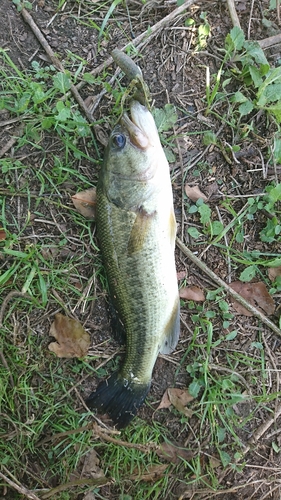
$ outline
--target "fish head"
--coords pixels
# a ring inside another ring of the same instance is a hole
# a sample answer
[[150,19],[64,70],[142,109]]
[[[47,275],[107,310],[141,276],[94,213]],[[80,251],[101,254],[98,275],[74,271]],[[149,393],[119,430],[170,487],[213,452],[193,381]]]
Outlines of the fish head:
[[106,150],[104,167],[111,173],[125,179],[145,181],[154,176],[156,168],[159,166],[159,154],[161,159],[164,155],[155,123],[152,115],[148,109],[139,102],[134,100],[131,104],[130,109],[130,114],[124,113],[121,118],[119,123],[115,126],[110,136]]

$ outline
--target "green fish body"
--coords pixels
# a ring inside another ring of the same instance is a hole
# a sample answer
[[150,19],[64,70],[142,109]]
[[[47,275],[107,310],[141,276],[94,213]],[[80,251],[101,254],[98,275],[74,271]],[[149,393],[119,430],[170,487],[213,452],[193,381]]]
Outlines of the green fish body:
[[120,321],[124,327],[126,338],[126,352],[124,362],[119,372],[113,374],[108,380],[101,382],[95,392],[86,400],[88,407],[108,414],[118,428],[126,427],[144,400],[150,388],[153,368],[159,353],[169,354],[175,347],[179,337],[179,298],[174,254],[176,230],[169,166],[162,148],[154,120],[148,109],[137,101],[132,101],[130,115],[124,114],[120,122],[114,129],[110,137],[97,187],[97,213],[96,217],[97,231],[109,285],[111,299]]

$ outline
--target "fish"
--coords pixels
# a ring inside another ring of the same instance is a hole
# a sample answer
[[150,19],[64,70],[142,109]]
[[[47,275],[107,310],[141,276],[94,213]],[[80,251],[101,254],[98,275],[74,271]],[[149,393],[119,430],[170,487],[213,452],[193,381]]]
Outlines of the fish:
[[176,227],[169,167],[152,114],[145,105],[136,100],[131,100],[129,111],[124,113],[110,135],[97,185],[97,200],[96,229],[109,286],[110,300],[125,333],[126,342],[125,357],[120,369],[98,385],[97,389],[87,398],[86,403],[89,408],[108,415],[119,430],[126,427],[131,421],[144,401],[150,389],[153,369],[159,353],[168,354],[174,350],[178,342],[180,331],[180,306],[175,261],[175,249]]

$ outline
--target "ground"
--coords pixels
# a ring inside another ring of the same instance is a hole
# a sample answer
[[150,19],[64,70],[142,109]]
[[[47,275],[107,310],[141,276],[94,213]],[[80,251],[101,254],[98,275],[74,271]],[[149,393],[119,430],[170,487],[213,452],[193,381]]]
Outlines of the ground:
[[[149,29],[178,7],[176,2],[149,1],[101,2],[82,0],[34,0],[28,12],[78,89],[86,107],[97,101],[90,125],[76,100],[64,89],[61,69],[56,68],[17,6],[10,0],[0,0],[1,91],[0,180],[0,264],[1,268],[0,351],[1,370],[0,407],[0,498],[114,499],[177,498],[234,500],[280,498],[280,403],[279,384],[280,362],[280,287],[268,277],[267,268],[277,266],[280,249],[280,191],[272,205],[266,205],[265,191],[280,185],[279,117],[255,106],[249,114],[236,111],[239,104],[248,103],[253,93],[243,67],[243,50],[233,52],[223,67],[221,85],[212,93],[224,55],[225,39],[233,27],[226,1],[196,1],[153,34]],[[239,314],[226,292],[176,246],[176,261],[180,287],[195,285],[205,292],[204,301],[182,300],[180,341],[174,354],[157,359],[150,394],[130,427],[120,435],[109,428],[102,434],[103,416],[94,430],[84,400],[102,379],[120,364],[124,350],[112,337],[104,271],[95,232],[95,223],[78,214],[70,197],[96,185],[106,141],[120,108],[120,96],[126,81],[118,76],[112,80],[116,67],[109,59],[112,48],[122,47],[148,29],[147,35],[130,55],[140,65],[156,108],[172,112],[167,102],[176,107],[177,118],[159,132],[170,162],[179,239],[227,284],[238,280],[242,272],[253,272],[251,283],[263,282],[272,295],[273,310],[261,305],[263,313],[276,327],[275,333],[261,318]],[[91,335],[91,346],[86,359],[58,359],[48,350],[50,326],[58,312],[77,319]],[[247,2],[240,0],[235,4],[246,39],[262,40],[280,33],[274,1]],[[168,408],[157,409],[168,388],[182,389],[189,402],[168,402]],[[271,67],[280,68],[281,45],[275,44],[264,51]],[[206,197],[204,204],[196,203],[185,194],[185,186],[197,186]],[[168,455],[155,450],[164,443],[170,446]],[[206,68],[211,77],[211,92],[206,91]]]

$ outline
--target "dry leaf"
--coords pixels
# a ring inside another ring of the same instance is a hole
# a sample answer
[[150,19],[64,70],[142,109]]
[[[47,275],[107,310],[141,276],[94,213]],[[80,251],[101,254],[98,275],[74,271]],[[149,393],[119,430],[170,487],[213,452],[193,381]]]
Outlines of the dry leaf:
[[198,287],[194,285],[195,286],[191,285],[193,286],[184,287],[179,290],[179,297],[188,300],[192,300],[196,302],[204,302],[205,300],[205,296],[202,290]]
[[177,272],[177,277],[178,281],[186,278],[187,274],[188,273],[184,270],[182,271]]
[[189,393],[187,389],[169,388],[168,389],[168,395],[172,405],[180,412],[184,414],[185,416],[190,417],[192,416],[192,411],[187,408],[186,409],[186,404],[190,402],[194,399]]
[[204,189],[208,197],[209,200],[212,196],[217,195],[219,190],[217,182],[216,181],[207,185]]
[[169,465],[167,464],[161,464],[157,465],[153,465],[147,468],[147,470],[142,474],[139,473],[138,469],[134,470],[132,475],[128,476],[130,480],[142,480],[148,482],[153,482],[158,480],[164,476],[164,472],[165,472]]
[[183,459],[187,461],[190,461],[194,456],[194,452],[185,448],[181,447],[179,444],[170,442],[165,442],[160,445],[160,446],[161,447],[156,450],[157,455],[161,458],[165,460],[173,463],[176,464],[180,463],[181,459]]
[[198,186],[190,187],[187,183],[185,186],[185,192],[188,197],[191,201],[195,202],[199,200],[197,199],[203,199],[203,201],[207,201],[207,197],[201,192]]
[[6,239],[6,233],[4,229],[2,228],[0,228],[0,241],[2,241]]
[[90,336],[84,329],[81,324],[77,320],[70,318],[59,313],[55,315],[55,320],[52,324],[50,330],[50,335],[56,338],[57,342],[53,342],[49,344],[49,350],[55,353],[58,357],[67,358],[75,358],[73,357],[81,358],[87,354],[90,344]]
[[171,402],[169,398],[168,392],[168,388],[164,393],[160,403],[158,407],[157,407],[155,411],[160,410],[158,409],[169,408],[171,406]]
[[95,218],[96,196],[96,188],[94,187],[78,193],[77,193],[73,196],[72,197],[72,201],[77,211],[86,218],[93,219]]
[[[274,301],[268,291],[264,283],[263,282],[251,283],[244,283],[239,281],[235,281],[229,286],[238,293],[252,305],[257,308],[260,312],[264,313],[270,316],[274,313],[275,309]],[[247,316],[252,316],[253,314],[249,311],[237,301],[233,298],[231,298],[234,308],[239,314]]]
[[273,267],[268,269],[268,275],[270,280],[273,281],[279,276],[281,276],[281,266],[277,266],[279,267]]
[[83,468],[83,476],[90,476],[94,478],[96,478],[105,477],[104,473],[100,467],[99,468],[100,461],[96,452],[93,448],[86,453]]

